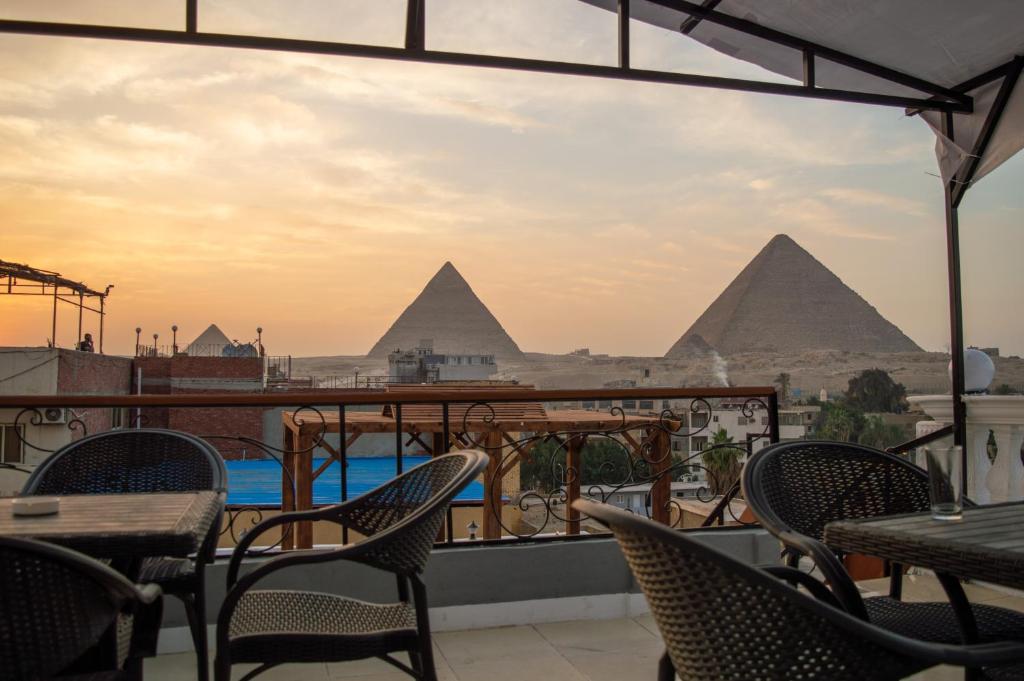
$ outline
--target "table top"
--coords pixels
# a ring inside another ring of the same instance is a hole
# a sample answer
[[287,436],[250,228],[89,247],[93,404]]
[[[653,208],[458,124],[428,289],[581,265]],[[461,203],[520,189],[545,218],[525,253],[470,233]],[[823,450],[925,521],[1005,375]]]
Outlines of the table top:
[[10,508],[12,500],[0,500],[0,535],[18,536],[52,542],[96,557],[109,558],[137,558],[153,556],[185,557],[197,550],[215,520],[224,501],[223,494],[213,491],[202,492],[92,495],[61,495],[59,514],[44,516],[14,516]]
[[928,514],[912,514],[833,522],[826,525],[824,538],[828,545],[847,552],[872,555],[907,565],[922,567],[964,578],[970,578],[1016,588],[1024,589],[1024,501],[965,509],[960,520],[935,520]]

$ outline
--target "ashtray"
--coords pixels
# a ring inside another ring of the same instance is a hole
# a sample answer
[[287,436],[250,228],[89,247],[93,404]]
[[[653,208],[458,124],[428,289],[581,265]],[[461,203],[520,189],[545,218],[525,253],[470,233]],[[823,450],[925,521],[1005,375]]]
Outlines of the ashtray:
[[55,514],[59,512],[60,501],[60,497],[37,497],[28,496],[14,498],[11,504],[12,514],[16,516],[38,516]]

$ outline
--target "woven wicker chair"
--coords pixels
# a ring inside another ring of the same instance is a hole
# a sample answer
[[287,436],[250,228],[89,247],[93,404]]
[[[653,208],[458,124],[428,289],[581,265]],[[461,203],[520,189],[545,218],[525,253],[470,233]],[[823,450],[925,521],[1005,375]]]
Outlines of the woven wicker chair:
[[[1024,662],[1024,643],[1007,642],[960,646],[927,642],[899,635],[855,618],[838,607],[833,596],[817,580],[793,568],[774,566],[769,570],[752,567],[668,527],[609,505],[578,499],[573,506],[611,528],[646,599],[667,648],[658,670],[659,681],[669,681],[677,675],[684,681],[780,681],[801,680],[854,681],[899,679],[941,663],[989,670],[984,678],[1016,678],[1013,666]],[[820,600],[796,590],[787,581],[805,587]]]
[[[39,541],[0,536],[0,679],[48,679],[68,670],[85,653],[95,646],[123,613],[148,622],[150,627],[134,626],[126,667],[130,669],[142,649],[149,650],[155,643],[161,604],[160,588],[154,585],[136,587],[117,572],[97,561],[65,548]],[[112,651],[104,657],[108,671],[92,672],[88,678],[110,680],[131,678],[132,674],[118,668]],[[144,609],[148,617],[140,616]]]
[[[844,608],[853,615],[900,634],[933,642],[958,643],[964,640],[955,612],[949,602],[909,603],[900,600],[902,570],[899,566],[893,566],[889,596],[863,598],[835,553],[823,544],[824,525],[837,520],[929,511],[927,472],[896,456],[860,445],[822,441],[798,441],[769,446],[754,455],[744,468],[741,484],[746,502],[760,523],[786,546],[791,566],[802,555],[810,556]],[[1024,614],[992,606],[972,605],[979,641],[1024,640]],[[966,598],[957,580],[944,580],[943,585],[953,592],[949,596],[966,604]]]
[[[228,570],[228,592],[218,618],[215,680],[229,681],[232,663],[260,663],[246,679],[274,666],[294,662],[334,662],[379,657],[419,680],[436,680],[430,635],[425,586],[420,577],[444,519],[449,501],[486,468],[488,457],[480,451],[469,450],[434,458],[356,499],[321,509],[283,514],[264,521],[248,532],[235,549]],[[398,602],[386,604],[370,603],[327,593],[252,589],[259,580],[286,567],[340,560],[356,561],[397,575]],[[366,537],[355,543],[326,551],[288,553],[270,560],[238,579],[238,571],[250,545],[266,529],[301,520],[334,522]],[[389,654],[401,651],[409,652],[411,667],[402,663]]]
[[[224,462],[216,449],[202,439],[182,432],[160,429],[125,429],[96,434],[71,443],[46,459],[31,475],[22,491],[23,495],[139,493],[213,490],[223,493],[227,492],[227,476]],[[208,655],[205,596],[205,565],[214,559],[221,522],[219,514],[195,559],[168,558],[149,558],[143,561],[139,571],[139,581],[158,584],[165,593],[177,597],[183,603],[196,651],[199,681],[208,679]]]

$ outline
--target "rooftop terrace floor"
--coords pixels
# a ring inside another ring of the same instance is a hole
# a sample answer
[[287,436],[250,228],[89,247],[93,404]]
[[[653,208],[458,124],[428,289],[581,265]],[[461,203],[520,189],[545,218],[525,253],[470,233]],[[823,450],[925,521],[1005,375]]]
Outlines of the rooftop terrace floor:
[[[653,681],[656,677],[657,664],[663,649],[658,631],[650,614],[637,617],[605,620],[581,620],[521,626],[434,633],[434,644],[439,681],[517,681],[546,678],[564,681]],[[411,678],[378,659],[355,662],[330,664],[283,665],[256,677],[268,681],[406,681]],[[146,662],[145,677],[150,681],[182,681],[195,678],[195,658],[193,653],[164,654]],[[972,602],[993,604],[1024,612],[1024,597],[969,583],[964,589]],[[936,580],[929,575],[909,575],[904,582],[904,599],[915,601],[944,600],[944,592]],[[937,667],[912,677],[916,681],[963,681],[963,670],[951,667]],[[872,595],[887,592],[888,580],[861,581],[861,588]],[[252,666],[239,664],[233,668],[233,678],[241,678]]]

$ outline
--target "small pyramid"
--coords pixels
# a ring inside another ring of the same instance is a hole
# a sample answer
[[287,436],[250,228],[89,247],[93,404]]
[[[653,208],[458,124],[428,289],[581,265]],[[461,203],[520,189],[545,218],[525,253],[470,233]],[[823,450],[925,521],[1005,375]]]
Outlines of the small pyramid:
[[225,346],[233,345],[232,341],[222,332],[216,324],[211,324],[207,329],[189,344],[185,350],[185,354],[196,356],[220,356]]
[[692,345],[691,338],[697,335],[722,355],[761,351],[770,352],[817,350],[844,350],[862,352],[914,352],[922,349],[808,252],[785,234],[773,238],[666,353],[667,358],[685,357]]
[[368,357],[385,357],[396,349],[409,350],[417,347],[421,339],[433,339],[435,352],[452,354],[490,354],[501,357],[518,356],[522,354],[518,346],[451,263],[446,262],[416,298],[403,312],[369,352]]

